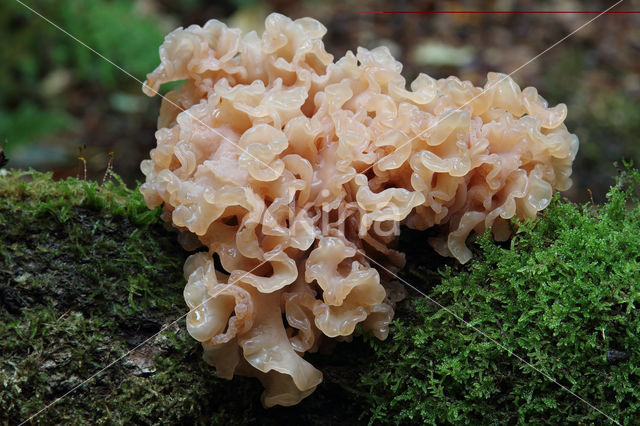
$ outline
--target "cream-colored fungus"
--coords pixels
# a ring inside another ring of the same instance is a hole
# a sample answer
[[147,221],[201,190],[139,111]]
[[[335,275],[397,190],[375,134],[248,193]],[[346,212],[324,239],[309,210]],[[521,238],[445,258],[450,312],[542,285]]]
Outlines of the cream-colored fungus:
[[[404,265],[403,255],[396,249],[398,224],[421,230],[437,226],[441,236],[429,241],[438,253],[466,262],[472,256],[464,241],[491,226],[496,239],[509,237],[508,219],[533,217],[548,205],[554,189],[567,190],[579,140],[563,126],[567,108],[562,104],[550,108],[533,87],[521,90],[511,78],[490,72],[484,90],[454,77],[437,80],[421,73],[407,91],[401,68],[384,46],[371,50],[359,48],[334,62],[321,40],[327,29],[311,18],[294,20],[272,13],[260,38],[254,31],[245,35],[216,20],[169,33],[160,49],[161,65],[149,75],[144,90],[150,97],[166,82],[185,80],[180,89],[167,94],[158,119],[157,146],[140,166],[147,179],[141,190],[150,209],[163,204],[166,219],[185,232],[182,239],[193,249],[195,237],[210,250],[191,255],[184,268],[188,282],[183,294],[191,310],[187,320],[188,332],[203,345],[205,360],[216,367],[220,377],[231,378],[235,373],[259,378],[265,386],[264,405],[292,405],[309,395],[322,380],[322,374],[303,358],[304,352],[317,350],[323,336],[347,339],[358,324],[384,340],[393,314],[393,303],[403,296],[389,276],[373,267],[367,257],[373,257],[395,271]],[[214,269],[213,254],[217,254],[226,273]]]

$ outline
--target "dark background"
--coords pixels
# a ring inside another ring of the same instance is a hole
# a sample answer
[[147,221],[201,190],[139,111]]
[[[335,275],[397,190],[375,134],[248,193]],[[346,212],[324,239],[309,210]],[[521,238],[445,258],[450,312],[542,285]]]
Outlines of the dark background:
[[[453,74],[482,87],[490,70],[509,74],[597,14],[366,14],[362,11],[397,11],[596,11],[606,9],[616,1],[443,1],[305,1],[301,2],[236,0],[219,1],[185,0],[23,0],[25,3],[141,80],[159,63],[158,48],[165,34],[179,25],[202,24],[214,17],[230,25],[261,32],[265,16],[274,10],[296,18],[311,15],[329,28],[324,43],[336,59],[359,46],[370,48],[385,44],[405,66],[403,73],[409,82],[421,71],[439,79]],[[88,178],[102,180],[113,152],[113,169],[132,185],[143,177],[137,166],[155,144],[154,134],[160,99],[144,97],[137,82],[13,0],[0,3],[0,119],[0,141],[9,160],[8,166],[54,171],[56,177],[83,176],[81,157],[85,158]],[[597,203],[603,200],[616,172],[613,163],[624,158],[640,161],[640,14],[605,14],[512,76],[521,87],[532,85],[553,105],[562,101],[568,105],[567,127],[579,136],[581,146],[574,167],[575,184],[565,195],[576,201],[590,200],[589,189]],[[614,11],[640,11],[640,1],[625,0]]]

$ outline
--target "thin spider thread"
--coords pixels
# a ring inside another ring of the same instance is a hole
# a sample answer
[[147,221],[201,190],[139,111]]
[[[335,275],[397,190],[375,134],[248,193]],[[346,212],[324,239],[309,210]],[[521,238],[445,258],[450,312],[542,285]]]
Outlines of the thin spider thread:
[[[505,346],[488,335],[430,297],[405,280],[359,250],[364,256],[400,280],[407,286],[411,288],[435,304],[503,349],[534,370],[601,414],[617,424],[620,423],[554,379],[546,373],[540,370]],[[262,262],[233,282],[227,284],[219,292],[214,294],[191,310],[181,316],[162,329],[114,361],[85,380],[21,423],[20,426],[25,424],[57,403],[135,351],[184,318],[191,312],[200,307],[219,294],[228,286],[234,284],[273,258],[273,257]],[[150,87],[133,75],[35,10],[19,0],[14,0],[47,22],[127,75],[144,86]],[[547,52],[555,47],[624,1],[620,0],[549,47],[501,79],[490,88],[500,83]],[[271,170],[275,171],[271,166],[260,160],[215,129],[210,127],[192,114],[158,92],[154,91],[164,100],[187,114],[224,139],[248,154],[248,155],[264,164]],[[405,143],[396,148],[395,151],[407,145],[434,127],[434,125],[422,131]],[[487,88],[448,114],[458,111],[486,92]],[[360,173],[364,173],[388,156],[384,156]]]
[[394,149],[391,153],[384,156],[369,166],[359,173],[363,174],[375,166],[380,162],[392,155],[398,150],[406,146],[436,126],[442,121],[469,104],[476,99],[483,95],[489,90],[498,85],[508,78],[558,45],[603,15],[622,2],[624,0],[620,0],[573,31],[538,54],[528,61],[500,79],[496,83],[490,84],[488,88],[484,89],[478,94],[455,109],[451,110],[448,112],[434,124],[421,131],[404,143]]

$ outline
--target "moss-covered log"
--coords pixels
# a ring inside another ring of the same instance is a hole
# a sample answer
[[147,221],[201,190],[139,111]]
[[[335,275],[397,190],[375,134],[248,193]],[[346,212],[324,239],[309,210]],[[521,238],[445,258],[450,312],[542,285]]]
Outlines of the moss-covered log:
[[[557,197],[539,220],[522,224],[509,244],[496,244],[486,237],[473,244],[474,260],[463,267],[437,257],[423,246],[424,234],[404,233],[401,247],[409,256],[403,277],[448,309],[444,309],[414,293],[399,306],[390,338],[384,343],[368,337],[356,337],[352,343],[340,343],[330,352],[309,355],[311,362],[323,371],[325,379],[316,392],[296,407],[263,409],[258,398],[263,387],[255,380],[238,377],[232,381],[220,380],[201,359],[201,348],[185,331],[182,266],[187,254],[176,242],[176,232],[161,223],[158,211],[148,211],[140,195],[115,180],[104,185],[72,179],[56,182],[43,173],[0,170],[0,422],[18,425],[97,372],[104,371],[32,419],[34,424],[172,424],[176,423],[221,424],[433,423],[602,422],[608,419],[505,351],[506,347],[619,422],[631,424],[640,421],[640,257],[640,210],[635,190],[640,180],[636,172],[628,173],[611,192],[605,206],[576,206]],[[150,341],[120,360],[123,355],[151,337]],[[461,324],[448,310],[474,325]]]

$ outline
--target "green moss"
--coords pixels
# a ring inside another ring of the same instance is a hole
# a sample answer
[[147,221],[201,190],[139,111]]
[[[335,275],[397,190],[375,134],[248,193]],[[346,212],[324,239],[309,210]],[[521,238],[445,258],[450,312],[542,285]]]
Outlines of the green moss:
[[[185,255],[175,242],[175,235],[158,223],[158,211],[149,212],[140,196],[117,181],[103,185],[72,179],[54,183],[50,176],[32,172],[13,172],[0,178],[0,283],[4,308],[1,312],[0,342],[2,357],[2,390],[0,400],[5,419],[24,419],[95,372],[103,365],[125,353],[131,345],[127,338],[152,335],[170,318],[178,317],[183,310],[178,298],[183,284],[180,272]],[[35,422],[77,422],[87,414],[76,410],[78,404],[90,406],[97,419],[108,414],[100,409],[99,400],[116,392],[124,384],[117,381],[128,376],[126,367],[116,365],[110,373],[55,406]]]
[[[600,208],[570,204],[557,196],[539,220],[518,224],[517,233],[508,245],[495,243],[486,235],[474,243],[475,259],[464,267],[445,267],[440,281],[432,289],[422,288],[446,310],[425,299],[415,299],[413,316],[395,321],[389,342],[369,341],[377,353],[374,362],[381,367],[363,374],[360,390],[369,399],[373,420],[393,423],[414,422],[470,424],[605,422],[605,417],[508,353],[507,348],[611,417],[625,424],[636,424],[640,419],[640,313],[640,209],[636,192],[640,179],[638,171],[625,174],[609,193],[607,203]],[[409,268],[407,280],[414,283],[424,282],[429,271],[417,264]],[[459,321],[450,312],[464,319],[468,324]]]
[[[507,352],[489,336],[618,421],[629,425],[640,421],[639,358],[640,306],[640,214],[637,172],[627,172],[611,190],[605,206],[574,205],[557,196],[539,220],[517,224],[517,233],[509,243],[495,243],[485,236],[473,243],[474,259],[465,266],[438,257],[424,246],[425,233],[403,233],[401,247],[409,255],[404,277],[448,310],[415,294],[399,305],[389,340],[381,342],[367,336],[336,347],[330,354],[312,354],[307,358],[324,373],[324,381],[315,393],[295,407],[263,409],[258,400],[263,387],[254,379],[219,380],[201,358],[201,346],[187,335],[181,317],[184,313],[182,266],[187,255],[176,243],[176,232],[161,223],[157,209],[149,213],[140,194],[115,181],[104,185],[72,179],[53,183],[49,174],[13,171],[0,177],[0,417],[2,424],[18,424],[105,367],[102,373],[34,419],[37,424],[173,424],[178,423],[219,424],[434,423],[602,423],[607,419]],[[160,330],[164,331],[120,362],[118,358]],[[452,311],[486,335],[455,319]]]
[[[140,193],[126,188],[118,178],[104,185],[75,179],[53,182],[50,175],[35,172],[11,171],[0,176],[0,424],[18,424],[105,367],[105,371],[32,420],[36,424],[171,424],[178,423],[219,424],[280,423],[291,417],[307,422],[318,423],[333,415],[335,419],[356,419],[360,412],[350,408],[348,393],[329,376],[318,392],[297,407],[265,410],[259,403],[262,386],[255,380],[240,377],[230,381],[217,379],[214,370],[202,361],[200,345],[187,334],[182,317],[186,307],[182,298],[184,284],[182,269],[187,253],[177,244],[175,231],[161,223],[158,209],[149,212]],[[337,352],[338,360],[326,355],[316,355],[314,363],[340,369],[344,361]],[[166,330],[121,361],[121,356],[162,329]],[[332,398],[337,395],[344,402],[337,404]]]

